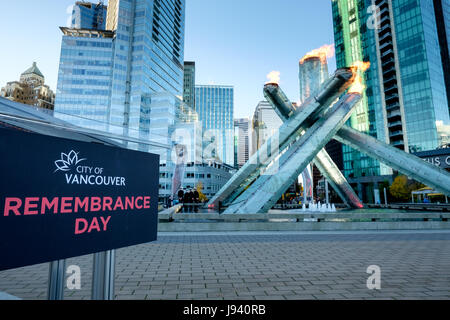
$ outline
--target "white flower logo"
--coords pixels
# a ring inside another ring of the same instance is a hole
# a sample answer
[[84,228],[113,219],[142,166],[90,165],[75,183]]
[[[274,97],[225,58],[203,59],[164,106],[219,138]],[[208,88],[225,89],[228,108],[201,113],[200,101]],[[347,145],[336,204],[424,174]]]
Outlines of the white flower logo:
[[54,161],[57,168],[54,172],[61,171],[66,172],[71,170],[71,167],[74,166],[83,161],[87,159],[78,159],[78,153],[77,153],[73,150],[68,153],[69,154],[61,153],[61,160]]

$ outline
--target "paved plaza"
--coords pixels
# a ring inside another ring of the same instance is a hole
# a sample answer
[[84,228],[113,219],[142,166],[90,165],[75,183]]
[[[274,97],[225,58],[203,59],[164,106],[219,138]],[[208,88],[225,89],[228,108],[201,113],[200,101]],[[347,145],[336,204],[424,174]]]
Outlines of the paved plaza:
[[[381,231],[375,232],[284,232],[183,234],[168,233],[160,234],[158,242],[116,250],[116,299],[149,299],[153,300],[168,299],[260,300],[269,299],[283,300],[288,299],[450,299],[450,231]],[[0,272],[0,291],[25,299],[46,299],[49,263]],[[90,299],[92,272],[92,255],[67,259],[67,265],[79,265],[82,272],[82,290],[65,290],[65,299]],[[381,269],[381,290],[369,290],[366,285],[369,275],[365,272],[370,265],[378,265]]]

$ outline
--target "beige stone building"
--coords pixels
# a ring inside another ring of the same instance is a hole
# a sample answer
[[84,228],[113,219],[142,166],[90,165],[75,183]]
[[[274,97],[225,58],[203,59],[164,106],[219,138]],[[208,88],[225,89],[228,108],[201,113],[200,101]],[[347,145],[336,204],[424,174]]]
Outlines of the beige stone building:
[[21,74],[20,81],[16,81],[8,82],[5,87],[2,88],[0,94],[3,97],[13,101],[35,106],[45,109],[52,110],[54,109],[55,94],[45,83],[45,78],[37,66],[35,61],[31,67]]

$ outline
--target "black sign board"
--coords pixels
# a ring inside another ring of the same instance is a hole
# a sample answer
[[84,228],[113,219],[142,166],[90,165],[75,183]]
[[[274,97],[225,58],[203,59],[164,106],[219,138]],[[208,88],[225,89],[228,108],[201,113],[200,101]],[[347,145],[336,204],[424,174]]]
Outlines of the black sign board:
[[157,236],[157,218],[159,175],[159,156],[151,154],[119,148],[4,129],[0,130],[0,270],[8,269],[88,254],[155,241]]

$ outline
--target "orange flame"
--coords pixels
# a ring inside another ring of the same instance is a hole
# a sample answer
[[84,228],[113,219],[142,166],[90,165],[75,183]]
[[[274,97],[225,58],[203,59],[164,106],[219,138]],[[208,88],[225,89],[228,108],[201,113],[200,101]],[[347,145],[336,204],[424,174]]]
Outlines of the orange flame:
[[351,67],[351,68],[356,74],[356,76],[352,86],[350,88],[348,92],[351,93],[357,93],[361,94],[366,88],[367,87],[363,84],[362,75],[365,71],[369,69],[370,65],[370,62],[356,61]]
[[363,72],[367,71],[370,67],[370,62],[357,61],[350,67],[355,70],[359,70]]
[[271,71],[267,76],[267,79],[268,77],[269,81],[265,83],[267,84],[279,84],[280,80],[280,74],[282,74],[278,71]]
[[320,58],[322,62],[322,63],[326,63],[326,59],[328,58],[332,58],[333,57],[335,53],[335,49],[334,45],[323,45],[323,46],[317,49],[315,49],[308,53],[300,60],[300,64],[303,64],[307,59],[312,58]]

